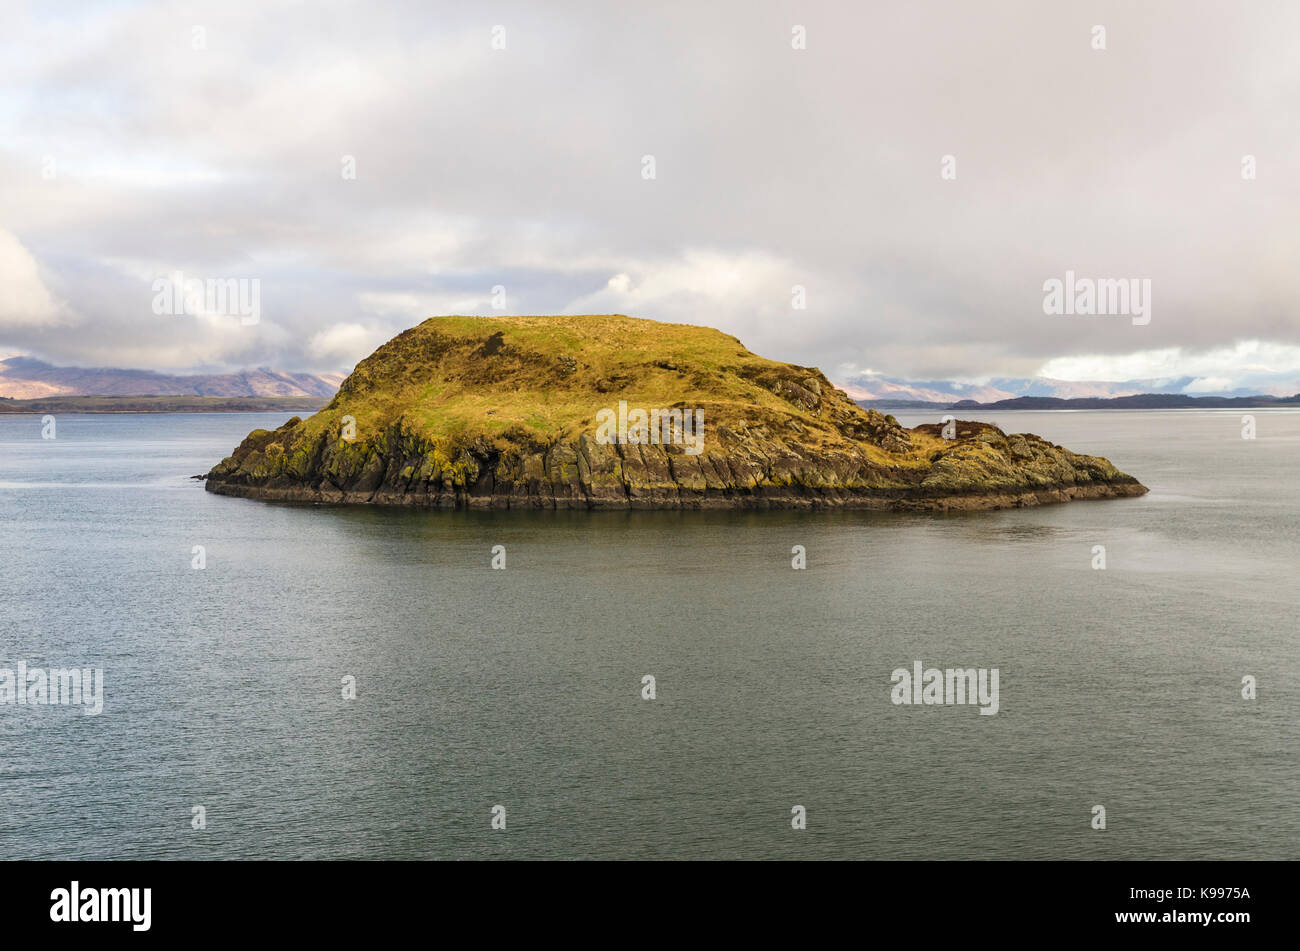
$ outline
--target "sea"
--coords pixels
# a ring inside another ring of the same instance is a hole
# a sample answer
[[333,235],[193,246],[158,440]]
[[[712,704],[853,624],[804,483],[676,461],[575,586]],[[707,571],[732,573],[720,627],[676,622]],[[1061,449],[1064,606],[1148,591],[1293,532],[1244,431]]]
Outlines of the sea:
[[[197,480],[254,428],[275,428],[290,414],[58,415],[52,432],[40,416],[0,415],[0,856],[9,859],[1292,859],[1300,857],[1300,590],[1300,412],[1258,409],[983,413],[978,418],[1109,459],[1151,489],[1145,497],[970,513],[425,511],[268,503],[210,495]],[[996,703],[959,698],[945,670],[996,673]],[[928,702],[907,680],[917,668],[942,675]],[[52,677],[60,689],[33,695],[30,677]],[[905,425],[938,421],[936,415],[897,414]]]

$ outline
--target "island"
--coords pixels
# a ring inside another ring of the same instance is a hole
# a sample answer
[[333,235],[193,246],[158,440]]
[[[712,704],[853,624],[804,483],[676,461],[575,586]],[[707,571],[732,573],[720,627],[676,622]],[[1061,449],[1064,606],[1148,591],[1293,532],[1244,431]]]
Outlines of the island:
[[269,501],[405,506],[418,508],[745,509],[834,508],[927,511],[1004,508],[1066,501],[1140,496],[1148,490],[1104,458],[1080,455],[1031,434],[1007,434],[991,424],[956,419],[904,429],[893,416],[862,408],[817,370],[753,355],[736,338],[715,329],[613,315],[586,316],[434,317],[398,335],[358,364],[331,401],[308,419],[294,417],[276,430],[255,430],[205,477],[209,492]]

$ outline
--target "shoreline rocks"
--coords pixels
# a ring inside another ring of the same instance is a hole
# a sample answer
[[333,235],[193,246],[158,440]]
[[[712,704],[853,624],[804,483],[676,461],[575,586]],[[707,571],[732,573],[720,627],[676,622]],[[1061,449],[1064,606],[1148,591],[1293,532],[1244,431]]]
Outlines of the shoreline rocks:
[[[639,509],[854,509],[916,511],[953,511],[1020,507],[1069,501],[1133,497],[1147,493],[1145,487],[1101,458],[1077,455],[1029,434],[1008,436],[987,423],[958,422],[959,438],[939,444],[927,466],[882,466],[863,452],[810,453],[786,441],[731,435],[730,446],[691,456],[673,447],[632,444],[600,445],[588,434],[531,451],[503,451],[486,445],[466,447],[455,455],[396,428],[375,443],[362,446],[325,439],[287,451],[278,440],[292,434],[300,421],[292,420],[278,431],[257,431],[206,477],[205,490],[218,494],[267,501],[331,504],[362,504],[420,508]],[[907,433],[942,440],[924,426]]]

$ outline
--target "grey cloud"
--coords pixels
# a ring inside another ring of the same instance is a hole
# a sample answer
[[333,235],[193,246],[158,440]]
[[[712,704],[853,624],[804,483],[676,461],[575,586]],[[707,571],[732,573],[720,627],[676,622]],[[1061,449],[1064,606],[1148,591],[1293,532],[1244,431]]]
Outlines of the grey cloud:
[[[504,4],[488,10],[447,3],[91,7],[64,22],[34,11],[0,40],[22,90],[0,93],[0,114],[19,131],[0,152],[0,227],[16,235],[81,322],[78,327],[3,329],[0,348],[27,347],[53,360],[176,367],[255,364],[328,371],[310,338],[338,324],[399,328],[419,317],[367,309],[376,294],[402,294],[431,306],[487,298],[493,284],[507,285],[511,311],[558,312],[596,304],[644,316],[717,325],[766,355],[832,368],[848,364],[915,378],[1029,376],[1048,359],[1177,347],[1208,351],[1246,338],[1300,344],[1294,222],[1300,209],[1300,152],[1290,122],[1300,70],[1287,39],[1300,24],[1300,10],[1280,1],[1233,8],[1211,3],[949,3],[854,5],[839,3]],[[149,271],[261,278],[267,320],[241,338],[176,320],[162,329],[147,311]],[[1152,323],[1044,316],[1042,282],[1072,269],[1082,276],[1151,278]],[[808,286],[809,310],[790,311],[790,283]],[[1258,156],[1259,180],[1240,180],[1242,154]],[[808,50],[789,48],[793,24],[807,26]],[[1107,27],[1107,50],[1089,49],[1093,24]],[[506,26],[507,50],[489,49],[490,28]],[[641,180],[640,157],[655,155],[658,179]],[[41,156],[58,157],[58,178],[40,178]],[[939,161],[956,156],[957,181],[940,180]],[[340,178],[341,156],[356,157],[357,180]],[[194,24],[206,28],[207,50],[189,48]],[[640,295],[605,286],[620,273]]]

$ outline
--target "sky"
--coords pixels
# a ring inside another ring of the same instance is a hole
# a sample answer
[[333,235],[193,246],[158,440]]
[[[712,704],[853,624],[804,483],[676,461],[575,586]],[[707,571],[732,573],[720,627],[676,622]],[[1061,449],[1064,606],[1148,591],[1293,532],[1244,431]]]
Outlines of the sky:
[[[343,372],[392,335],[434,314],[613,313],[721,328],[764,356],[819,367],[835,380],[873,377],[978,381],[1002,376],[1094,380],[1192,376],[1207,393],[1261,380],[1300,384],[1300,132],[1300,3],[886,2],[433,3],[237,0],[218,3],[5,1],[0,22],[0,354],[25,353],[62,364],[208,372],[252,366]],[[1150,320],[1044,313],[1045,283],[1078,278],[1150,281]],[[179,273],[186,279],[257,282],[257,322],[222,307],[157,307],[157,279]]]

